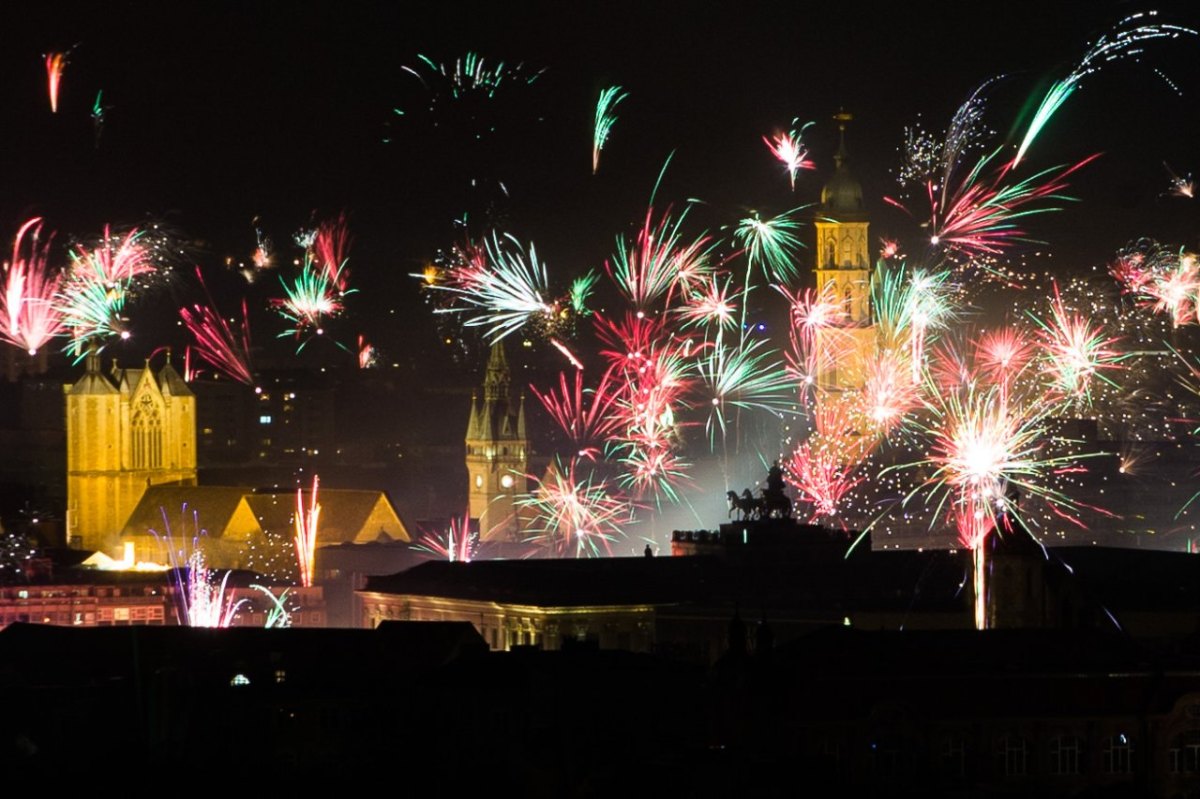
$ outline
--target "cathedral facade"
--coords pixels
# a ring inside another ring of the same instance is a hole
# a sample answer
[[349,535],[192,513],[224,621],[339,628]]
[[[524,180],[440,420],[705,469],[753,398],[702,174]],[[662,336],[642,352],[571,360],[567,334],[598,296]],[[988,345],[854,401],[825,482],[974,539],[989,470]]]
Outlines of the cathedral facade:
[[71,546],[104,552],[117,548],[122,528],[149,485],[165,484],[196,485],[196,404],[194,395],[168,360],[156,374],[148,363],[141,369],[112,369],[108,376],[100,371],[100,356],[94,351],[87,354],[85,374],[74,384],[64,386],[66,407],[67,479],[67,536]]

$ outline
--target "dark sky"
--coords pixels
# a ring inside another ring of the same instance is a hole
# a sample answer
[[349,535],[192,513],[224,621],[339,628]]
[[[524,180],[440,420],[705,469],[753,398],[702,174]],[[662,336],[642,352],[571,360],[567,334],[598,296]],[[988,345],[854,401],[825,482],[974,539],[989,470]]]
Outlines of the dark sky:
[[[24,4],[7,9],[0,37],[0,186],[0,232],[7,238],[27,214],[44,215],[63,241],[96,234],[104,223],[130,224],[151,216],[168,222],[188,241],[222,297],[239,287],[219,274],[224,257],[250,258],[256,218],[284,256],[292,233],[312,219],[347,210],[355,237],[350,265],[363,292],[354,325],[393,345],[429,322],[409,273],[458,236],[450,221],[466,212],[476,233],[492,220],[537,248],[561,282],[610,256],[613,237],[641,218],[661,165],[674,152],[659,202],[707,201],[693,221],[711,229],[734,222],[750,207],[771,213],[814,201],[829,171],[837,137],[829,117],[842,105],[857,116],[847,141],[873,213],[873,233],[916,239],[913,223],[879,202],[892,186],[903,127],[920,116],[937,130],[969,92],[986,77],[1009,75],[994,88],[990,118],[1001,139],[1009,134],[1025,101],[1070,67],[1091,40],[1138,6],[1124,3],[488,3],[111,3]],[[1029,160],[1038,169],[1105,152],[1072,186],[1081,203],[1030,222],[1031,231],[1054,244],[1060,262],[1082,267],[1102,261],[1127,240],[1148,234],[1176,244],[1197,245],[1197,205],[1164,196],[1168,183],[1164,160],[1181,173],[1200,169],[1199,40],[1151,46],[1144,63],[1117,63],[1093,78],[1063,107]],[[422,85],[401,67],[419,65],[418,54],[447,63],[471,50],[542,75],[529,87],[499,93],[482,118],[497,129],[476,142],[473,121],[450,113],[434,128]],[[801,174],[794,196],[760,138],[796,118],[817,122],[807,137],[820,171]],[[596,177],[589,174],[592,116],[598,90],[613,83],[629,90]],[[72,46],[57,116],[48,111],[43,53]],[[110,111],[97,149],[89,110],[99,89]],[[1196,25],[1196,13],[1183,17],[1166,7],[1169,19]],[[1177,83],[1180,97],[1153,70],[1154,66]]]

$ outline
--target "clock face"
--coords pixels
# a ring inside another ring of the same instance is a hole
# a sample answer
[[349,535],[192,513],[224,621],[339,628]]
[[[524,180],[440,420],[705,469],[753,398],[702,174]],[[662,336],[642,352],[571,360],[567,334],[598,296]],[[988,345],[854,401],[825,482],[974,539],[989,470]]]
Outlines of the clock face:
[[513,476],[506,474],[501,477],[501,486],[506,489],[512,488],[514,481]]
[[484,481],[482,475],[475,475],[474,483],[476,488],[482,488]]

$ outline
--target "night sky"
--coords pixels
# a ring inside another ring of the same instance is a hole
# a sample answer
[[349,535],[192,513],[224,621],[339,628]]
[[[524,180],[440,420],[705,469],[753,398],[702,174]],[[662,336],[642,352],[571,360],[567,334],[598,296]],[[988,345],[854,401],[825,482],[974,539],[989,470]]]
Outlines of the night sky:
[[[837,139],[831,116],[841,105],[856,115],[847,142],[873,214],[873,233],[912,236],[913,223],[879,202],[893,185],[903,127],[920,117],[937,130],[971,89],[989,76],[1008,75],[992,92],[991,124],[1003,138],[1027,100],[1071,65],[1090,41],[1135,7],[1125,4],[999,4],[977,7],[898,3],[883,11],[868,3],[768,5],[572,3],[126,4],[22,4],[7,15],[0,52],[3,109],[0,226],[11,232],[27,214],[43,215],[63,240],[95,235],[105,222],[165,221],[194,246],[192,259],[215,273],[226,257],[247,261],[255,245],[253,219],[288,258],[291,234],[312,220],[347,210],[355,237],[350,266],[373,303],[416,309],[417,290],[407,275],[459,236],[451,221],[466,213],[476,234],[493,223],[537,245],[553,274],[565,279],[610,257],[613,237],[641,218],[661,164],[674,151],[659,203],[698,198],[709,204],[694,220],[715,230],[753,207],[769,214],[816,200]],[[1106,155],[1072,184],[1082,203],[1031,222],[1032,233],[1053,243],[1059,263],[1090,266],[1138,235],[1195,245],[1196,205],[1163,196],[1169,183],[1163,161],[1182,173],[1198,168],[1196,42],[1153,45],[1145,63],[1119,63],[1092,79],[1060,112],[1031,158],[1035,166],[1050,166],[1100,151]],[[446,63],[470,50],[541,75],[531,86],[498,95],[481,121],[443,115],[437,128],[425,110],[430,96],[404,66],[419,67],[418,54]],[[760,138],[796,119],[817,122],[807,137],[820,171],[801,174],[794,196]],[[613,83],[629,90],[596,178],[590,174],[591,119],[598,90]],[[42,55],[73,46],[57,116],[49,112]],[[98,149],[89,112],[98,89],[108,110]],[[369,312],[358,326],[379,327],[378,315]],[[475,125],[496,130],[473,139]],[[1153,68],[1178,84],[1177,95]]]

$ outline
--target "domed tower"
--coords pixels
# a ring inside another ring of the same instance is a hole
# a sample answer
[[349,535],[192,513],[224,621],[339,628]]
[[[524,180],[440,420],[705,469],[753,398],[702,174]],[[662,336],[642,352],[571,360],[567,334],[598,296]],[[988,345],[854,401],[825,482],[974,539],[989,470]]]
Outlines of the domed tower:
[[826,391],[842,391],[860,389],[865,381],[865,362],[875,340],[870,300],[873,273],[869,249],[869,220],[864,206],[862,187],[849,170],[845,139],[846,124],[854,117],[842,110],[833,117],[839,127],[839,146],[835,159],[835,172],[821,192],[821,202],[816,222],[816,267],[817,289],[826,300],[837,302],[841,309],[843,327],[818,337],[817,345],[822,354],[818,359],[817,384]]
[[480,540],[520,540],[522,536],[522,515],[516,501],[527,492],[527,463],[528,445],[525,427],[524,398],[514,405],[511,394],[511,376],[502,342],[497,342],[492,346],[486,371],[483,401],[480,405],[474,395],[466,438],[466,462],[469,484],[469,512],[471,520],[478,520]]

